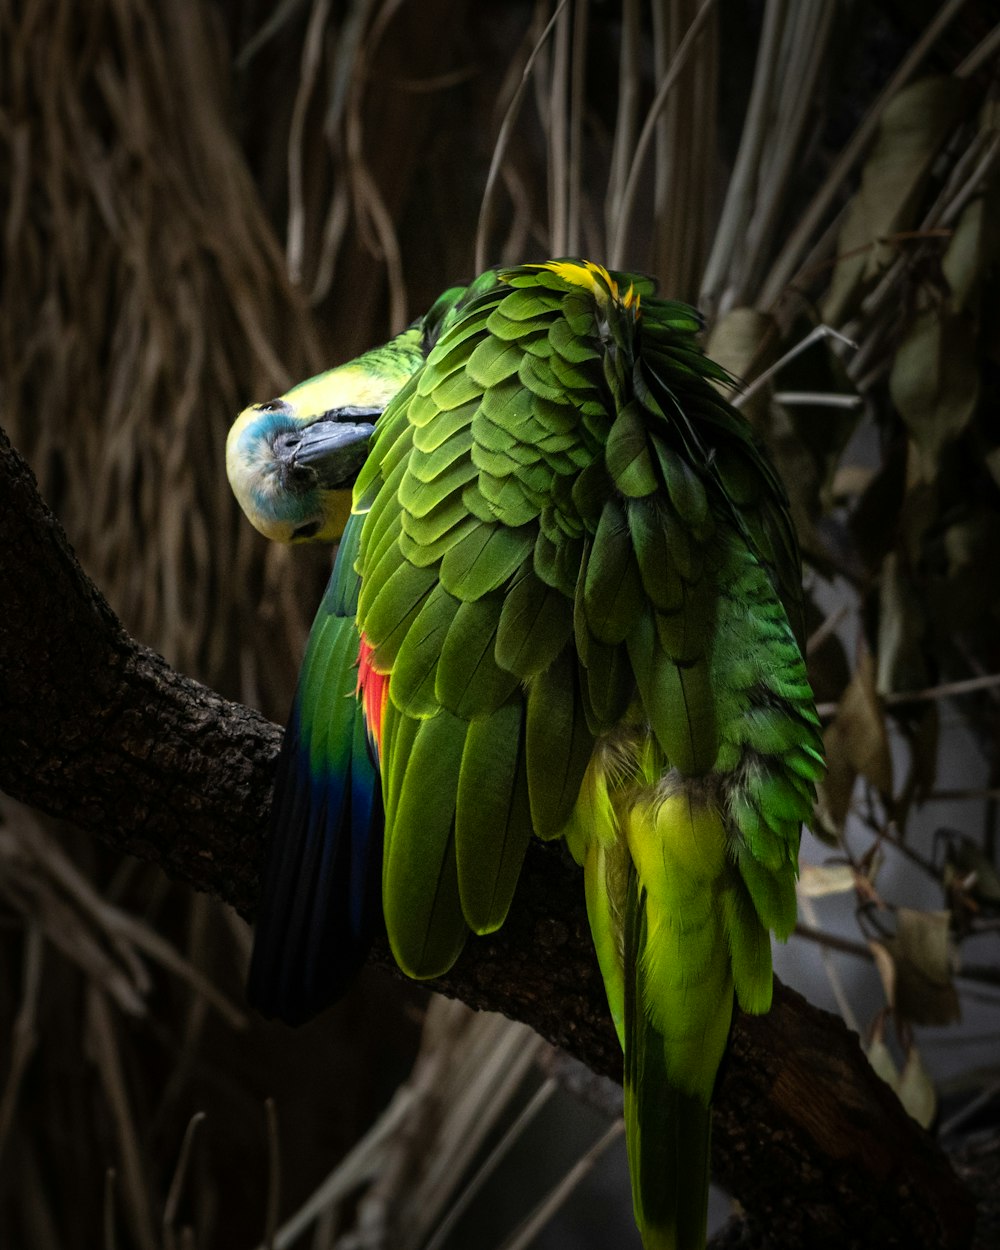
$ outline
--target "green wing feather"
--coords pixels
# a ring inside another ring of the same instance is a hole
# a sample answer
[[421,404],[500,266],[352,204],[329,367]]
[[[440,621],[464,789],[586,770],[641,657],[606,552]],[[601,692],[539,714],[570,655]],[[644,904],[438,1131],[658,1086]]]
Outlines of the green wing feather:
[[798,642],[800,568],[783,489],[748,428],[718,390],[726,375],[698,351],[699,318],[686,306],[657,299],[648,280],[570,259],[483,274],[447,311],[422,371],[384,412],[355,492],[355,509],[365,514],[357,566],[362,583],[357,620],[377,671],[389,674],[389,702],[379,744],[386,812],[383,901],[391,946],[402,967],[416,977],[440,974],[456,959],[467,933],[493,931],[507,914],[529,836],[564,836],[584,871],[590,920],[612,1011],[625,1051],[626,1120],[637,1219],[647,1248],[703,1245],[711,1098],[734,1007],[767,1011],[771,994],[770,930],[785,938],[794,924],[798,838],[823,767],[819,728]]

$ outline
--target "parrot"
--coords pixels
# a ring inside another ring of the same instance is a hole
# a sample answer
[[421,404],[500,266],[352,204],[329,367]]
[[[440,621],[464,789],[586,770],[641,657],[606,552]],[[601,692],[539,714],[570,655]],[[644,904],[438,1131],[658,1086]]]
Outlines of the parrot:
[[646,1250],[691,1250],[705,1245],[712,1095],[736,1008],[764,1014],[772,1000],[771,934],[785,941],[795,925],[799,838],[824,770],[821,733],[804,659],[801,563],[784,487],[750,425],[726,397],[734,382],[698,345],[704,322],[692,307],[659,297],[653,279],[569,257],[488,270],[467,286],[449,288],[424,316],[388,344],[239,415],[226,443],[229,479],[248,520],[269,538],[289,542],[341,539],[332,574],[308,642],[276,776],[270,852],[248,983],[250,1001],[266,1014],[298,1022],[344,993],[381,925],[398,966],[412,978],[436,978],[452,967],[470,935],[494,932],[505,922],[530,838],[562,839],[582,871],[586,909],[609,1008],[623,1051],[624,1116],[635,1219]]

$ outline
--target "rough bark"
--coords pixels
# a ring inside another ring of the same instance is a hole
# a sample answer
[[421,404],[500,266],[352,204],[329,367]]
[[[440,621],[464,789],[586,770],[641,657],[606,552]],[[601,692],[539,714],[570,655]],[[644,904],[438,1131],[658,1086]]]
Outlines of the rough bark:
[[[227,901],[252,918],[262,864],[273,762],[281,729],[176,672],[161,658],[130,638],[77,562],[59,524],[37,494],[32,473],[0,431],[0,784],[9,794],[92,832],[118,849],[157,862],[172,876]],[[966,1247],[972,1237],[973,1203],[933,1140],[906,1116],[892,1092],[872,1073],[855,1038],[834,1018],[780,984],[768,1017],[738,1017],[717,1091],[713,1161],[719,1178],[769,1231],[772,1246],[851,1246]],[[558,846],[533,845],[512,914],[500,934],[471,942],[455,969],[436,987],[471,1004],[520,1019],[600,1072],[620,1076],[621,1059],[589,940],[578,879]],[[372,958],[389,963],[384,947]]]

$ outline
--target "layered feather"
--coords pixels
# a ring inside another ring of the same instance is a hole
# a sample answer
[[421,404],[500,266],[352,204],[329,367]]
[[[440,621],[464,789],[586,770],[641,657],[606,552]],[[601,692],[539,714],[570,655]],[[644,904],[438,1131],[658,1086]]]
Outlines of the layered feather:
[[469,932],[487,933],[504,922],[530,835],[565,838],[584,870],[588,911],[611,1009],[625,1049],[626,1114],[636,1213],[647,1247],[698,1247],[704,1240],[711,1096],[736,1000],[746,1011],[766,1011],[771,996],[770,930],[786,937],[794,922],[798,838],[823,766],[819,730],[799,645],[799,563],[783,489],[745,422],[719,394],[726,375],[696,348],[700,321],[690,308],[656,298],[648,280],[565,259],[484,274],[448,309],[423,366],[385,410],[355,489],[355,509],[363,523],[355,566],[361,581],[356,626],[364,640],[364,672],[379,675],[384,705],[377,741],[386,832],[381,894],[389,940],[400,966],[414,976],[433,977],[451,966]]
[[769,929],[785,937],[792,926],[798,837],[822,766],[818,728],[793,626],[798,620],[799,565],[782,489],[746,425],[712,385],[726,379],[694,345],[700,322],[690,309],[654,298],[649,283],[584,262],[566,261],[502,271],[480,285],[431,352],[415,387],[386,413],[357,498],[374,498],[362,535],[360,625],[388,682],[399,739],[384,746],[394,794],[383,888],[390,940],[400,964],[418,976],[444,972],[468,931],[488,932],[506,915],[529,834],[565,837],[585,869],[589,913],[611,1007],[625,1046],[627,1107],[637,1215],[648,1245],[698,1245],[703,1237],[711,1094],[736,998],[747,1011],[767,1010],[771,983]]

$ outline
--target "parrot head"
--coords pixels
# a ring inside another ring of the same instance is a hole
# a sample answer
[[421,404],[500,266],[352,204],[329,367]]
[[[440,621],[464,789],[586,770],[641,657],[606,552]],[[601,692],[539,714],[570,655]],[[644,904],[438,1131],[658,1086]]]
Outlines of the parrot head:
[[252,525],[268,539],[284,543],[331,542],[340,538],[351,509],[351,488],[367,456],[375,422],[412,376],[421,368],[429,352],[463,300],[494,281],[488,273],[476,285],[450,287],[435,301],[428,312],[387,343],[351,361],[298,384],[281,397],[245,408],[231,427],[226,444],[227,475],[236,498]]
[[302,382],[281,397],[245,408],[231,427],[226,444],[227,475],[236,498],[252,525],[267,538],[281,543],[330,542],[339,539],[351,507],[351,487],[367,456],[374,423],[407,378],[364,367],[364,358]]

